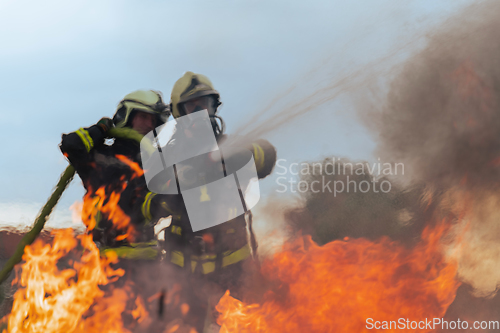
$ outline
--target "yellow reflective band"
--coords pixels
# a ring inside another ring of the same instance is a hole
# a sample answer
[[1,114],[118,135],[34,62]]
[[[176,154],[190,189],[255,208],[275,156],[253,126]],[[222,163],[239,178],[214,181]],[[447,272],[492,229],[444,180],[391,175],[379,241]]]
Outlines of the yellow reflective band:
[[191,256],[192,260],[203,260],[201,261],[210,260],[215,260],[217,256],[215,255],[217,254],[205,254],[201,256],[197,256],[193,255]]
[[146,224],[147,224],[152,221],[153,218],[150,211],[151,200],[156,194],[152,192],[148,192],[142,205],[141,210],[143,215],[146,219]]
[[83,129],[85,128],[81,128],[75,132],[80,138],[84,144],[86,148],[87,152],[89,152],[93,147],[93,141],[87,130]]
[[142,259],[155,260],[158,255],[158,250],[151,247],[142,247],[136,248],[132,247],[124,246],[122,247],[105,249],[101,251],[101,254],[107,257],[115,255],[120,258],[129,259]]
[[215,262],[206,262],[202,264],[202,268],[203,274],[207,274],[215,271]]
[[212,200],[208,194],[208,190],[206,185],[204,185],[200,187],[201,194],[200,198],[200,202],[204,202]]
[[182,233],[182,228],[179,226],[172,225],[171,232],[171,233],[179,235],[183,234]]
[[[207,274],[212,272],[215,271],[215,261],[207,261],[209,262],[202,262],[202,272],[203,274]],[[191,264],[192,272],[193,274],[195,270],[198,263],[198,259],[193,258],[196,256],[192,256]],[[217,255],[213,255],[209,257],[211,257],[215,260],[216,256]]]
[[89,150],[93,148],[94,146],[93,140],[88,131],[82,128],[80,129],[82,130],[84,135],[85,135],[85,137],[89,143],[90,147],[90,149]]
[[[229,251],[225,252],[223,256],[222,267],[225,267],[237,263],[250,257],[251,253],[250,245],[248,243],[238,250],[233,252]],[[215,261],[217,256],[214,254],[207,254],[200,256],[191,256],[191,269],[193,274],[199,261],[201,261],[202,269],[202,274],[208,274],[215,271],[216,266]],[[184,256],[182,252],[178,251],[171,251],[171,262],[181,267],[184,267]]]
[[247,244],[238,250],[226,255],[224,255],[222,263],[222,267],[228,266],[229,265],[234,264],[247,258],[251,255],[251,250],[249,245],[247,242]]
[[171,262],[181,267],[184,267],[184,257],[182,252],[178,251],[172,251],[171,254]]
[[264,151],[260,145],[253,143],[255,144],[252,144],[254,148],[254,159],[257,166],[257,169],[260,169],[264,167]]

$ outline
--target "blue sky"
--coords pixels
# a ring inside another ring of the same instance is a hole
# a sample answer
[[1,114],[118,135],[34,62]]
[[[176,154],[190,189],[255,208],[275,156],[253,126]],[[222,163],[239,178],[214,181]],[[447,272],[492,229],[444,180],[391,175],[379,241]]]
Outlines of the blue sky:
[[[2,0],[0,4],[0,138],[1,142],[0,207],[0,225],[29,224],[49,195],[60,174],[67,165],[58,148],[61,134],[91,125],[104,116],[111,117],[119,100],[126,94],[137,89],[158,89],[168,100],[173,83],[187,70],[207,74],[221,94],[223,105],[220,114],[225,120],[229,134],[249,126],[248,119],[278,96],[284,96],[264,117],[288,117],[291,104],[312,92],[332,84],[341,77],[396,50],[397,54],[384,63],[380,72],[381,77],[390,77],[390,69],[424,44],[420,37],[462,7],[475,1],[461,0],[359,0],[355,1],[323,0],[301,1],[288,0],[136,1],[73,1],[51,0],[44,1]],[[319,159],[330,155],[369,160],[375,158],[376,137],[366,130],[357,117],[352,99],[357,86],[325,103],[319,100],[310,102],[311,110],[264,135],[277,146],[279,157],[291,162]],[[54,220],[62,222],[71,220],[68,207],[84,195],[80,180],[76,178],[59,204]],[[262,183],[264,194],[272,193],[276,178],[270,177]],[[284,94],[293,85],[294,91]],[[332,95],[338,88],[329,91]]]

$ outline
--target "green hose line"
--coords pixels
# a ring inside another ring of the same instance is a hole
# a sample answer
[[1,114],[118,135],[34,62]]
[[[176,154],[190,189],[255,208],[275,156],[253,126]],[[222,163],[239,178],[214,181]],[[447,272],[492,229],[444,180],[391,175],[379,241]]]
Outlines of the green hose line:
[[134,140],[140,143],[143,138],[143,135],[142,135],[135,130],[131,128],[126,127],[124,128],[111,128],[108,132],[108,136],[116,138],[127,139]]
[[16,264],[20,262],[24,253],[25,246],[32,244],[38,235],[42,230],[49,216],[66,188],[73,178],[75,171],[74,167],[70,165],[66,169],[61,176],[56,186],[54,191],[40,212],[35,221],[33,228],[23,237],[18,245],[14,254],[7,262],[0,273],[0,283],[5,281]]
[[[113,128],[108,131],[108,135],[112,137],[124,139],[134,140],[140,144],[142,143],[141,147],[147,150],[151,156],[155,149],[150,141],[146,139],[143,135],[139,133],[134,129],[125,127],[126,128]],[[144,137],[144,141],[142,141],[143,139]]]
[[[20,263],[24,252],[25,246],[32,244],[43,228],[51,213],[65,190],[73,178],[75,171],[74,167],[69,165],[62,174],[53,192],[35,220],[33,228],[23,237],[18,245],[14,254],[5,264],[0,273],[0,284],[6,280],[16,264]],[[112,137],[134,140],[140,143],[143,137],[143,136],[136,131],[130,128],[113,128],[108,131],[108,135]]]

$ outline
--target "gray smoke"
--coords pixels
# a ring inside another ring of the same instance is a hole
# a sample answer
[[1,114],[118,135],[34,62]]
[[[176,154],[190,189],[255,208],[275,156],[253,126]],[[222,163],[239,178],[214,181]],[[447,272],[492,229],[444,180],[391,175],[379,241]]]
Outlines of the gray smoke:
[[500,283],[500,270],[496,261],[500,256],[500,226],[498,222],[500,195],[500,108],[500,3],[496,1],[486,1],[468,8],[461,14],[448,21],[430,37],[426,48],[409,59],[391,84],[387,98],[370,103],[363,116],[380,138],[378,153],[386,161],[404,164],[414,183],[425,183],[432,194],[433,200],[438,202],[442,212],[452,213],[456,221],[454,242],[448,249],[448,255],[458,261],[460,278],[472,285],[479,296],[494,293]]

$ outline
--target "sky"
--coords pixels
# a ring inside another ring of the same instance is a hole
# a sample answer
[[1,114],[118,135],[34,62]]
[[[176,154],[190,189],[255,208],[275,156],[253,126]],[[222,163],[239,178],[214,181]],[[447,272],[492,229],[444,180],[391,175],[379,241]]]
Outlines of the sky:
[[[220,93],[223,104],[219,114],[225,119],[228,133],[232,134],[280,116],[284,124],[262,134],[277,147],[278,156],[287,165],[294,162],[319,160],[328,156],[346,157],[355,160],[375,160],[376,136],[365,128],[357,114],[352,85],[343,93],[343,86],[334,84],[344,77],[356,87],[368,79],[367,72],[389,79],[394,67],[425,44],[425,37],[434,27],[474,0],[313,0],[309,1],[281,0],[144,1],[50,0],[42,1],[0,0],[0,157],[0,228],[7,225],[20,227],[30,225],[50,194],[60,175],[68,164],[58,149],[62,134],[95,124],[102,116],[111,117],[123,96],[137,89],[161,90],[168,101],[173,83],[187,70],[207,75]],[[77,176],[62,198],[48,226],[72,226],[72,215],[69,207],[84,196],[81,182]],[[263,198],[276,192],[276,174],[261,182]],[[329,98],[303,98],[324,87]],[[272,105],[258,122],[248,123],[252,116]],[[293,116],[297,101],[306,101],[305,111]]]

